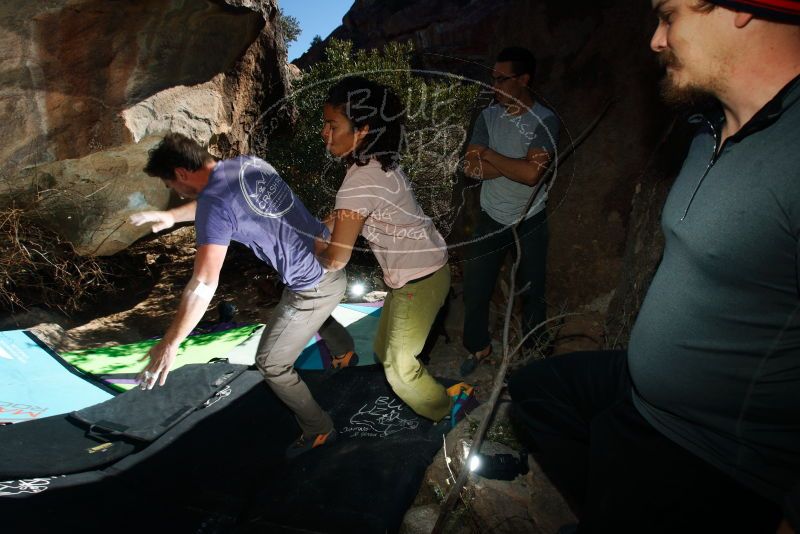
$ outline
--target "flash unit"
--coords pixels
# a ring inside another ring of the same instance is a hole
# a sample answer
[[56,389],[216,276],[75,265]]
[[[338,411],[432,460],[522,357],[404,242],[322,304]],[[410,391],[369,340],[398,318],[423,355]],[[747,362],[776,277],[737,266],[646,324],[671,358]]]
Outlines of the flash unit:
[[514,480],[517,476],[526,474],[529,470],[527,458],[527,452],[523,450],[518,457],[512,454],[501,454],[489,455],[477,453],[470,459],[469,466],[470,471],[483,477],[488,479],[501,480]]

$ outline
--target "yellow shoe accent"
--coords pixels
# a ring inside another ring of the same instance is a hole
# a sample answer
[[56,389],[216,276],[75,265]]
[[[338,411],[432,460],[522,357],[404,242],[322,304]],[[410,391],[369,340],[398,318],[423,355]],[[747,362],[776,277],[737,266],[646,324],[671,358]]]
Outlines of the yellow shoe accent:
[[464,393],[468,396],[472,394],[474,387],[466,382],[461,382],[447,388],[447,392],[448,396],[452,397],[456,397],[462,393]]

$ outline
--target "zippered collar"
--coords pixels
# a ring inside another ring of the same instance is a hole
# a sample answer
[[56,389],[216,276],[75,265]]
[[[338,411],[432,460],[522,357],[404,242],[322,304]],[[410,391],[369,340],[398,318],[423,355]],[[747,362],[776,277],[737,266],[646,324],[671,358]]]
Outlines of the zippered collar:
[[714,148],[705,170],[699,179],[693,191],[680,219],[681,223],[685,220],[696,196],[706,177],[718,159],[727,148],[748,136],[766,128],[777,120],[782,113],[794,105],[800,98],[800,76],[797,76],[783,88],[768,102],[735,134],[726,139],[723,146],[719,147],[720,135],[724,121],[724,114],[719,104],[714,110],[695,114],[688,118],[689,123],[701,124],[700,129],[704,129],[713,137]]
[[[800,100],[800,74],[787,84],[769,101],[737,132],[726,140],[726,144],[740,141],[744,138],[767,127],[776,121],[782,114]],[[724,123],[724,115],[721,105],[717,104],[714,108],[705,112],[692,115],[688,121],[695,123],[701,118],[711,126],[712,130],[721,131]]]

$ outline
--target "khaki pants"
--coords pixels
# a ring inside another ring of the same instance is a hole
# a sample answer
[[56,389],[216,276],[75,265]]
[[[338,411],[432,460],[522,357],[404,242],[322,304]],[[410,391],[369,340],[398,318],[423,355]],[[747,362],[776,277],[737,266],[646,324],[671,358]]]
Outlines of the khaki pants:
[[450,400],[444,387],[433,378],[417,358],[421,351],[438,312],[448,294],[450,285],[450,268],[446,264],[432,275],[418,282],[411,282],[400,288],[389,291],[382,310],[374,347],[377,358],[383,365],[387,379],[396,395],[421,416],[438,421],[450,413]]
[[302,291],[293,291],[285,289],[267,327],[262,335],[256,356],[256,364],[270,387],[281,400],[292,410],[305,437],[312,438],[319,434],[324,434],[333,429],[333,423],[329,415],[318,405],[294,368],[294,363],[311,337],[317,332],[341,300],[346,291],[347,283],[344,270],[325,274],[316,287]]

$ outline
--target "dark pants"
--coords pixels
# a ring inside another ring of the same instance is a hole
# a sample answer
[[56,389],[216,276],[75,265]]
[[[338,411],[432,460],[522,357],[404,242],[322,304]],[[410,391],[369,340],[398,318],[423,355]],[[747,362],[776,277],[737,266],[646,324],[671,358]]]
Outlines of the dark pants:
[[534,362],[516,373],[509,379],[509,390],[515,405],[515,418],[523,441],[530,445],[538,462],[580,517],[579,532],[631,532],[664,533],[711,532],[774,533],[781,518],[780,507],[733,481],[726,475],[660,434],[642,417],[632,403],[626,353],[621,351],[575,353]]
[[[506,228],[481,211],[480,218],[471,239],[475,241],[467,247],[464,265],[464,300],[465,312],[463,342],[469,352],[479,352],[491,343],[489,328],[489,305],[505,256],[510,251],[515,252],[513,235],[510,227]],[[523,333],[527,332],[546,318],[545,289],[546,258],[548,237],[545,211],[524,220],[518,230],[522,254],[520,265],[517,274],[516,287],[518,291],[530,283],[528,288],[521,294],[523,306]]]

